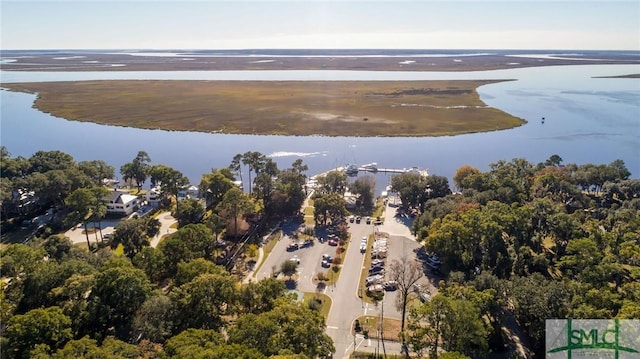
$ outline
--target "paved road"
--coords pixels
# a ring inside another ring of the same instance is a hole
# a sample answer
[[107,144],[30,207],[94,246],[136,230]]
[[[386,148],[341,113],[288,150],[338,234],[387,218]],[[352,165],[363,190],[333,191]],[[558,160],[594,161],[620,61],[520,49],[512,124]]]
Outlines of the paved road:
[[[390,201],[391,206],[385,207],[385,223],[379,226],[367,225],[364,221],[359,224],[350,222],[349,230],[352,241],[343,257],[343,263],[339,279],[335,285],[324,288],[323,292],[332,298],[332,306],[327,319],[327,334],[333,339],[336,350],[334,358],[341,359],[348,357],[354,350],[373,352],[384,347],[373,339],[365,339],[360,335],[352,336],[353,322],[359,315],[378,315],[384,306],[384,314],[386,318],[401,319],[401,313],[395,307],[397,292],[387,292],[382,304],[376,306],[363,302],[358,295],[360,275],[363,268],[364,256],[359,250],[360,238],[373,234],[376,230],[388,234],[389,255],[387,262],[405,257],[411,260],[415,259],[414,249],[420,246],[411,234],[411,218],[396,217],[394,202]],[[292,236],[296,226],[289,224],[284,229],[285,234],[275,246],[260,269],[253,275],[252,280],[259,280],[272,276],[274,272],[279,270],[281,263],[294,257],[298,258],[300,262],[296,285],[296,289],[307,292],[313,292],[318,289],[312,280],[318,272],[328,270],[321,267],[321,258],[324,253],[334,256],[336,248],[324,243],[315,242],[314,246],[303,248],[290,252],[286,250],[287,245],[293,241]],[[388,341],[384,344],[387,354],[401,354],[400,342]],[[429,278],[425,277],[419,281],[434,293],[436,290]]]

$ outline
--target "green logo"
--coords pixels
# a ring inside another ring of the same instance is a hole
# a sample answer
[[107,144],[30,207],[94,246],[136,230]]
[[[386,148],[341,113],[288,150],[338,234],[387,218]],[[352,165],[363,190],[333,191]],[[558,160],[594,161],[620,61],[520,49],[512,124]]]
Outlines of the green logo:
[[640,358],[639,348],[640,344],[640,320],[577,320],[568,319],[564,320],[546,320],[546,330],[547,358],[556,358],[589,357],[612,357],[616,359],[631,358]]

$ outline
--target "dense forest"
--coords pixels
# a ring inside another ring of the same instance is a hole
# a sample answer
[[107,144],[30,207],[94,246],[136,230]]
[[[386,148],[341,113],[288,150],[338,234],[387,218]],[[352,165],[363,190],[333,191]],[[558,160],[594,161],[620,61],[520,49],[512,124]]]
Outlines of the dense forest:
[[[0,328],[2,356],[9,358],[125,357],[135,358],[317,358],[334,352],[332,340],[326,335],[324,319],[315,307],[296,301],[287,291],[283,282],[274,278],[244,284],[219,259],[218,242],[222,238],[237,244],[255,223],[298,215],[305,196],[306,167],[298,159],[289,169],[279,170],[271,160],[254,151],[235,156],[227,168],[215,169],[202,177],[199,185],[204,201],[186,200],[174,203],[179,186],[189,183],[178,170],[152,163],[144,151],[119,169],[122,176],[134,190],[147,180],[162,187],[165,198],[179,222],[178,230],[152,248],[148,239],[158,232],[153,218],[145,217],[120,222],[111,241],[74,245],[60,233],[78,223],[100,221],[104,216],[102,178],[114,178],[114,168],[101,161],[75,162],[71,156],[58,151],[40,151],[29,158],[13,157],[2,147],[2,232],[10,232],[35,214],[55,207],[56,215],[26,243],[3,243],[1,254]],[[640,318],[640,180],[632,178],[621,160],[604,165],[564,163],[556,154],[543,163],[533,164],[522,158],[494,163],[484,172],[469,166],[460,166],[453,179],[456,192],[452,192],[445,177],[404,174],[393,177],[392,188],[399,193],[405,210],[416,215],[412,229],[424,246],[422,251],[437,255],[443,265],[429,276],[440,278],[438,292],[430,300],[410,308],[404,339],[415,353],[436,355],[436,348],[478,358],[503,349],[511,334],[521,336],[527,355],[543,356],[545,320],[549,318]],[[315,215],[317,223],[345,215],[344,202],[318,196],[320,210]],[[232,182],[241,177],[243,164],[248,170],[251,193],[245,193]],[[345,188],[343,177],[324,179],[322,186]],[[23,193],[32,193],[39,203],[25,203]]]
[[429,186],[415,177],[394,179],[393,185],[402,192],[403,202],[415,206],[420,214],[412,225],[426,252],[438,254],[447,280],[440,283],[439,293],[431,301],[412,311],[408,336],[414,350],[434,353],[436,347],[460,352],[473,357],[482,357],[490,351],[500,350],[514,323],[522,330],[532,352],[527,354],[543,358],[545,319],[556,318],[596,319],[601,318],[640,319],[640,180],[632,178],[623,161],[618,160],[606,165],[563,165],[560,157],[554,154],[546,162],[535,165],[521,158],[491,164],[485,173],[470,166],[460,166],[453,179],[458,194],[436,196]]

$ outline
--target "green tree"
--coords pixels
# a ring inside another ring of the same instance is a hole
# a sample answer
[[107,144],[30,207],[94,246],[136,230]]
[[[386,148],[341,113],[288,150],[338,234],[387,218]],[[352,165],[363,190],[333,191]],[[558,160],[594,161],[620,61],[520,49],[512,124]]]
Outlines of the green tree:
[[314,311],[299,303],[289,303],[282,301],[271,310],[257,315],[247,314],[239,317],[235,325],[229,329],[229,342],[243,344],[249,347],[258,349],[261,353],[268,356],[276,355],[285,351],[295,354],[303,354],[310,358],[314,358],[333,354],[335,350],[331,339],[325,332],[325,323],[323,318],[318,312]]
[[175,289],[171,292],[170,296],[176,305],[176,312],[175,323],[178,330],[183,330],[188,328],[209,329],[217,330],[223,327],[225,323],[225,316],[232,312],[230,305],[235,302],[236,294],[235,286],[236,282],[235,278],[228,274],[202,274],[191,281]]
[[[409,295],[417,282],[423,277],[422,269],[418,262],[414,260],[409,260],[406,256],[398,260],[393,260],[389,267],[389,279],[398,282],[398,294],[396,297],[396,307],[401,313],[401,331],[404,335],[407,308],[410,299]],[[404,336],[402,338],[403,344],[406,342]]]
[[133,257],[145,247],[149,245],[149,239],[157,234],[161,225],[157,219],[145,217],[130,219],[121,222],[116,225],[110,245],[114,249],[121,243],[127,256]]
[[62,347],[68,340],[72,339],[71,320],[63,314],[60,308],[55,306],[42,309],[34,309],[22,315],[16,315],[9,319],[6,330],[4,334],[8,340],[8,348],[7,352],[11,357],[20,358],[29,358],[31,350],[38,344],[45,344],[52,350]]
[[221,334],[213,330],[189,328],[181,332],[167,341],[164,347],[164,353],[171,358],[191,358],[194,354],[220,345],[224,343],[224,339]]
[[240,287],[238,293],[237,304],[241,313],[250,313],[257,314],[269,311],[273,309],[277,299],[284,296],[286,288],[283,282],[274,278],[267,278],[257,282],[250,282]]
[[510,292],[512,297],[514,308],[514,312],[518,321],[526,331],[531,341],[533,350],[537,353],[541,353],[544,346],[545,319],[552,318],[563,318],[567,317],[570,306],[571,294],[566,285],[561,282],[546,279],[537,272],[527,277],[517,277],[512,280]]
[[348,184],[348,178],[346,173],[342,171],[331,171],[322,176],[318,177],[317,180],[320,187],[320,192],[326,194],[333,193],[337,193],[341,195],[346,191]]
[[177,273],[175,277],[175,285],[180,286],[190,282],[201,274],[218,274],[222,275],[227,273],[224,267],[219,266],[203,258],[197,258],[188,262],[180,262],[177,266]]
[[119,338],[125,340],[130,338],[132,322],[134,315],[151,294],[151,284],[143,271],[135,268],[127,261],[112,261],[107,263],[96,277],[96,284],[89,297],[90,305],[90,311],[92,315],[91,331],[104,337],[109,334],[114,334]]
[[249,171],[249,194],[253,193],[252,192],[253,183],[251,179],[251,174],[254,170],[258,174],[262,170],[263,170],[267,160],[266,156],[258,152],[252,151],[248,151],[242,155],[242,163],[248,167]]
[[144,271],[149,279],[154,283],[158,283],[168,275],[165,267],[166,259],[164,253],[159,249],[148,246],[144,246],[140,252],[136,253],[132,259],[132,263],[135,267]]
[[282,262],[280,267],[280,271],[285,275],[289,277],[289,280],[291,280],[292,276],[297,273],[298,265],[298,263],[290,260],[285,260],[287,261]]
[[121,166],[120,171],[121,175],[123,176],[123,180],[129,182],[135,181],[138,191],[141,189],[143,184],[146,180],[148,176],[149,163],[151,160],[148,154],[144,151],[139,151],[135,158],[132,161]]
[[316,224],[327,224],[328,220],[335,223],[345,218],[347,214],[345,199],[342,195],[335,193],[331,193],[329,194],[317,196],[314,201],[314,220]]
[[100,186],[104,185],[103,180],[106,179],[110,179],[114,178],[115,171],[114,167],[108,164],[102,160],[93,160],[91,161],[83,161],[78,163],[78,167],[81,172],[91,179],[96,186]]
[[162,294],[158,294],[150,297],[141,305],[137,312],[133,321],[132,333],[135,338],[147,339],[156,343],[162,343],[172,335],[173,331],[173,321],[175,306],[169,297]]
[[176,210],[172,215],[177,219],[180,226],[184,226],[188,224],[194,223],[198,223],[203,217],[205,213],[205,210],[202,204],[199,200],[190,198],[182,200],[180,206],[177,206]]
[[247,214],[253,212],[254,207],[252,200],[238,188],[234,187],[225,193],[222,201],[218,206],[218,213],[228,222],[226,223],[232,222],[233,228],[227,224],[227,234],[236,237],[240,234],[240,230],[238,226],[238,219]]
[[159,186],[164,197],[169,194],[173,195],[176,201],[176,212],[178,209],[178,194],[180,189],[189,184],[189,179],[183,175],[180,171],[174,169],[168,166],[159,164],[159,165],[148,166],[147,171],[152,187]]
[[371,176],[362,176],[364,177],[359,177],[352,183],[350,187],[350,191],[358,196],[357,205],[366,211],[370,211],[373,207],[374,203],[375,177]]
[[202,177],[199,187],[199,192],[203,194],[208,208],[215,208],[222,200],[226,192],[235,186],[231,178],[229,178],[220,170],[212,169],[211,173],[205,174]]
[[91,249],[91,243],[90,245],[87,223],[92,212],[91,209],[93,208],[95,199],[90,189],[86,188],[79,188],[69,195],[66,201],[71,212],[70,213],[73,217],[73,221],[77,223],[78,221],[83,223],[88,248]]

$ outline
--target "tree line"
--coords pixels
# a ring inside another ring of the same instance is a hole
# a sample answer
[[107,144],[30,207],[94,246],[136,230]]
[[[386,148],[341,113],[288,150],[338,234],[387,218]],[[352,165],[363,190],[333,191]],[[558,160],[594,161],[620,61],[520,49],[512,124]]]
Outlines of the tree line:
[[[324,332],[324,320],[318,311],[287,296],[283,282],[273,279],[243,284],[216,260],[225,250],[221,237],[233,241],[245,231],[250,217],[279,219],[298,213],[305,197],[306,167],[301,160],[294,161],[291,168],[280,170],[272,160],[255,151],[235,156],[230,165],[203,175],[198,187],[204,198],[177,201],[178,191],[190,181],[178,171],[162,164],[152,164],[149,155],[141,150],[133,160],[119,168],[122,177],[136,193],[148,179],[152,187],[160,186],[163,196],[161,203],[172,210],[179,222],[178,230],[161,241],[156,248],[149,246],[150,239],[159,232],[159,221],[151,217],[133,218],[119,222],[108,245],[101,244],[92,252],[74,245],[60,233],[75,224],[101,220],[105,214],[105,188],[101,180],[114,177],[114,168],[101,161],[75,162],[71,156],[59,151],[40,151],[29,158],[13,157],[2,147],[2,202],[3,222],[28,218],[54,205],[58,214],[48,225],[48,229],[26,244],[10,244],[1,250],[0,264],[3,280],[0,302],[0,347],[7,358],[46,357],[80,357],[239,358],[311,358],[328,355],[334,351],[332,341]],[[242,178],[242,165],[248,167],[250,181],[248,194],[236,184],[236,176]],[[31,208],[21,208],[17,192],[30,194],[40,202]],[[123,255],[116,254],[115,248],[122,248]]]

